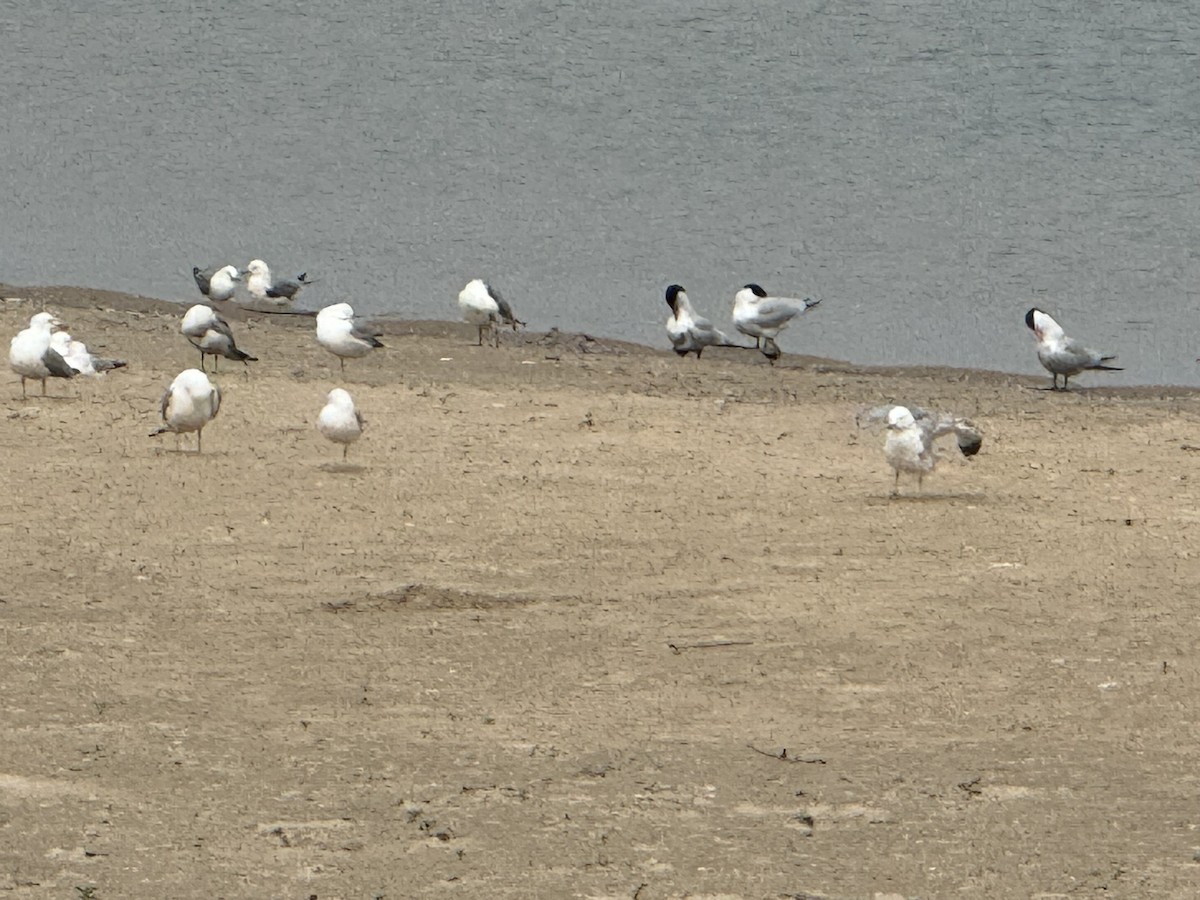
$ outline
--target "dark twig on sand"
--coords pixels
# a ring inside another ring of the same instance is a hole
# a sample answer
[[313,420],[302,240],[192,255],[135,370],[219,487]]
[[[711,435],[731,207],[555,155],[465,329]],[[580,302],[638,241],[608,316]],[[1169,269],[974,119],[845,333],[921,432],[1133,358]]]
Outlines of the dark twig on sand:
[[679,644],[669,643],[668,646],[675,654],[680,654],[683,650],[700,649],[705,649],[718,647],[751,645],[755,642],[749,641],[715,640],[713,641],[707,641],[690,644]]
[[786,748],[781,749],[780,753],[774,753],[757,748],[750,744],[746,744],[748,748],[759,754],[781,761],[796,763],[821,764],[826,764],[826,759],[816,756],[799,757],[793,756],[789,756]]

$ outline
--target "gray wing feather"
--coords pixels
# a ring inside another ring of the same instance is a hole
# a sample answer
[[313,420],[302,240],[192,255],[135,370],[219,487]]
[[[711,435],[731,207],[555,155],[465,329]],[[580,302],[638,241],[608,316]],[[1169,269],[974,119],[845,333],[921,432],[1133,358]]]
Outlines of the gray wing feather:
[[90,359],[92,366],[97,372],[107,371],[127,366],[127,361],[118,359],[109,359],[92,356]]
[[198,267],[193,267],[193,277],[201,293],[208,297],[211,286],[211,278],[214,271],[213,269],[202,270]]
[[385,346],[376,339],[384,333],[376,327],[356,322],[354,322],[351,332],[351,336],[355,338],[366,342],[376,348]]
[[487,291],[496,302],[501,319],[508,324],[516,324],[515,315],[509,303],[503,297],[499,291],[489,284],[485,282],[485,287]]
[[776,328],[781,327],[807,308],[803,302],[777,298],[769,298],[755,307],[755,324],[765,328]]
[[964,456],[972,456],[978,453],[983,441],[983,434],[974,423],[967,419],[953,416],[952,414],[933,412],[922,409],[909,407],[918,425],[930,441],[947,434],[955,434],[958,446]]
[[54,349],[48,348],[42,357],[42,361],[52,377],[69,378],[79,374],[78,370],[68,365],[64,358]]

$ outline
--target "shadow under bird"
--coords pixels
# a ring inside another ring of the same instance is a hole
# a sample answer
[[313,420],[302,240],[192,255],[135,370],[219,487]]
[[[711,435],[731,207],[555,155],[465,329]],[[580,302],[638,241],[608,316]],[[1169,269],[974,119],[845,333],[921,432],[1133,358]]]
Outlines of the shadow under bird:
[[1106,364],[1117,359],[1115,354],[1107,355],[1087,347],[1077,340],[1066,336],[1061,326],[1048,314],[1035,307],[1027,311],[1025,319],[1026,326],[1034,332],[1037,342],[1037,355],[1042,366],[1052,374],[1052,390],[1060,390],[1058,383],[1059,375],[1063,377],[1062,390],[1068,390],[1068,381],[1070,377],[1086,370],[1123,371],[1123,368]]
[[318,343],[339,358],[340,368],[343,373],[346,358],[358,358],[368,355],[372,350],[386,346],[377,339],[383,332],[377,328],[359,321],[355,316],[352,306],[347,303],[340,303],[326,307],[319,312],[316,318],[316,335]]
[[741,333],[761,341],[761,351],[773,365],[781,354],[775,339],[781,331],[788,327],[795,318],[819,304],[822,300],[809,298],[801,299],[770,296],[759,284],[749,283],[735,294],[732,316],[735,328]]
[[960,453],[965,457],[974,457],[982,447],[983,435],[979,428],[970,420],[950,414],[897,405],[887,405],[872,409],[858,416],[859,426],[885,423],[887,430],[884,451],[885,457],[895,473],[892,496],[899,496],[899,481],[901,473],[916,474],[920,492],[924,476],[934,470],[938,461],[935,442],[940,437],[954,433]]
[[225,265],[204,270],[194,266],[192,272],[196,284],[203,296],[211,301],[224,302],[233,298],[236,288],[235,282],[241,280],[242,274],[235,266]]
[[228,322],[209,307],[198,303],[187,310],[181,324],[181,332],[186,336],[190,343],[200,351],[201,359],[200,370],[204,371],[205,356],[214,357],[214,372],[217,367],[217,359],[221,357],[242,362],[246,365],[251,361],[258,361],[258,358],[238,348]]
[[304,271],[293,279],[274,279],[268,265],[262,259],[255,259],[248,264],[245,271],[248,275],[246,282],[248,291],[255,299],[281,305],[291,302],[304,287],[314,283]]
[[151,437],[167,432],[179,434],[195,431],[197,435],[197,453],[201,452],[202,428],[215,418],[220,408],[221,395],[218,387],[211,382],[205,373],[197,369],[186,369],[175,378],[162,396],[159,410],[164,424],[150,433]]
[[673,314],[666,322],[666,329],[674,351],[682,357],[693,351],[699,359],[704,348],[710,346],[742,347],[731,342],[727,336],[713,326],[710,320],[697,314],[689,299],[684,287],[678,284],[672,284],[666,288],[665,299]]
[[22,399],[27,399],[26,384],[27,379],[37,379],[41,381],[42,395],[46,396],[46,379],[52,377],[69,379],[79,374],[79,370],[70,365],[51,345],[53,329],[64,327],[64,323],[48,312],[39,312],[32,317],[28,327],[19,332],[10,342],[9,364],[11,369],[21,377]]
[[499,347],[499,326],[503,324],[510,325],[514,331],[525,323],[517,319],[510,305],[503,297],[497,289],[481,279],[472,279],[459,293],[458,302],[464,321],[478,327],[478,346],[482,346],[485,332],[490,332],[492,346]]

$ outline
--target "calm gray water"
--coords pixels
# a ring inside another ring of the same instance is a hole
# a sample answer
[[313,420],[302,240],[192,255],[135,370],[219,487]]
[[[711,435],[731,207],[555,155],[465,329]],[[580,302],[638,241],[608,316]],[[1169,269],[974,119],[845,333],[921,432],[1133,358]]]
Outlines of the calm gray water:
[[279,272],[317,277],[302,306],[349,300],[361,312],[450,319],[459,287],[476,275],[496,283],[533,328],[562,327],[665,346],[663,288],[677,280],[711,319],[727,322],[733,292],[750,279],[777,293],[825,298],[822,308],[782,336],[783,349],[869,363],[938,363],[1040,373],[1022,314],[1034,303],[1058,317],[1070,334],[1120,354],[1126,373],[1084,376],[1084,384],[1200,383],[1200,340],[1195,339],[1200,159],[1200,8],[1186,1],[1031,4],[1022,0],[839,3],[517,2],[402,4],[372,0],[315,4],[112,0],[100,13],[4,1],[0,5],[2,83],[0,280],[21,284],[79,284],[192,301],[191,265],[264,258]]

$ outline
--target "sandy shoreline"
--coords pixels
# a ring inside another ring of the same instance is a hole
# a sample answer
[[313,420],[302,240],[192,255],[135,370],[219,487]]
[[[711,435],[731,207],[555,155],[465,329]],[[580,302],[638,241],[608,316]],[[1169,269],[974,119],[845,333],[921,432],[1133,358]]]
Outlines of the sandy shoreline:
[[[1194,893],[1199,845],[1192,779],[1197,756],[1196,455],[1183,448],[1200,444],[1200,396],[1194,388],[1104,388],[1098,376],[1067,396],[1038,390],[1049,378],[947,369],[871,369],[789,356],[773,370],[758,355],[718,349],[699,361],[619,342],[568,335],[508,336],[500,350],[476,347],[469,325],[389,322],[386,350],[348,364],[346,378],[311,337],[312,322],[234,314],[239,344],[262,359],[247,370],[222,361],[223,407],[199,456],[150,437],[164,385],[198,356],[177,331],[183,305],[99,291],[0,287],[0,325],[10,338],[43,302],[63,313],[76,337],[131,364],[101,379],[50,383],[51,398],[24,401],[11,372],[3,395],[7,542],[0,601],[6,659],[0,667],[0,887],[15,897],[207,897],[666,897],[1077,896],[1185,897]],[[949,454],[921,496],[892,500],[880,434],[855,428],[856,410],[896,399],[969,414],[985,431],[983,451],[968,463]],[[369,422],[347,465],[313,427],[326,391],[346,386]]]

